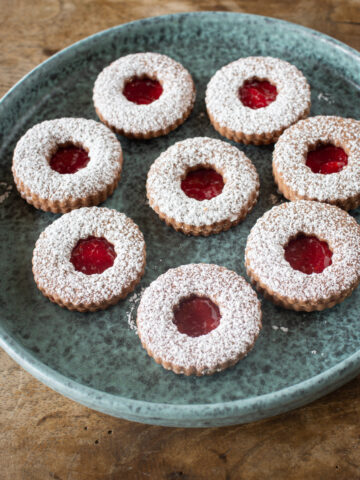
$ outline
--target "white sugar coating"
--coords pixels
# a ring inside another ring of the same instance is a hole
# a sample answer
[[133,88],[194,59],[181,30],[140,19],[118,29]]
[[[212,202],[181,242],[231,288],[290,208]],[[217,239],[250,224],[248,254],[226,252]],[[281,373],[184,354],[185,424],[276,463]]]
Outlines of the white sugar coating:
[[129,328],[134,331],[137,335],[136,314],[136,310],[140,301],[142,295],[145,289],[144,286],[139,293],[136,292],[131,295],[128,299],[130,306],[129,310],[126,312],[128,324]]
[[[115,61],[103,70],[97,78],[94,86],[93,99],[95,107],[107,123],[119,130],[133,133],[144,133],[158,131],[174,124],[184,116],[185,112],[192,108],[195,100],[195,89],[190,73],[179,63],[167,56],[156,53],[137,53],[122,57]],[[136,77],[143,77],[145,76],[157,80],[161,83],[163,91],[160,97],[152,103],[145,105],[139,105],[128,100],[122,93],[126,82]]]
[[[105,189],[108,185],[112,185],[121,172],[122,166],[122,151],[121,146],[115,135],[101,123],[91,120],[79,118],[63,118],[42,122],[32,127],[18,142],[15,149],[13,159],[13,173],[33,193],[44,199],[55,201],[82,198],[95,194]],[[49,162],[59,146],[71,144],[84,148],[88,153],[90,160],[86,167],[72,174],[61,174],[51,168]]]
[[[221,127],[226,127],[234,131],[250,135],[276,131],[288,126],[295,122],[304,115],[310,104],[310,88],[304,75],[293,65],[283,60],[271,57],[245,57],[233,62],[218,70],[208,83],[206,94],[206,105],[208,111]],[[267,80],[277,87],[277,98],[265,108],[252,109],[243,105],[239,97],[239,89],[244,82],[255,78],[262,80]]]
[[280,328],[280,332],[281,331],[285,333],[288,333],[289,329],[286,327],[280,326],[280,327],[276,325],[272,325],[272,329],[276,331],[278,331]]
[[[195,137],[176,143],[161,154],[152,165],[148,174],[147,185],[147,193],[152,208],[157,207],[163,213],[179,222],[197,226],[209,225],[229,219],[233,221],[237,219],[241,211],[250,199],[259,188],[259,178],[254,166],[244,153],[224,141],[203,137]],[[221,194],[209,200],[199,201],[193,198],[188,197],[181,188],[181,180],[185,177],[188,170],[201,165],[211,166],[222,174],[225,184]]]
[[[229,360],[234,360],[247,353],[254,343],[261,329],[261,305],[255,293],[249,284],[241,277],[234,272],[216,265],[202,264],[190,264],[169,270],[152,282],[143,294],[138,310],[137,321],[139,336],[155,356],[184,368],[194,366],[198,369],[213,369]],[[173,322],[174,316],[174,308],[184,299],[193,296],[207,297],[219,306],[221,317],[219,326],[204,336],[193,337],[181,333]]]
[[317,95],[318,100],[321,100],[327,103],[333,104],[334,102],[334,101],[331,97],[331,95],[321,92]]
[[[333,116],[315,116],[299,122],[287,129],[280,137],[275,147],[273,155],[273,168],[280,174],[284,184],[299,195],[320,201],[343,200],[360,194],[360,122]],[[306,164],[306,157],[310,147],[316,146],[317,143],[324,144],[332,144],[343,148],[348,155],[348,164],[341,171],[331,174],[314,173]]]
[[[358,283],[360,274],[360,227],[354,218],[340,208],[322,203],[310,201],[296,201],[276,206],[267,212],[256,222],[248,237],[245,253],[247,265],[255,275],[269,290],[287,298],[299,301],[324,301],[345,291]],[[322,240],[327,242],[332,253],[332,264],[319,273],[306,274],[292,268],[285,258],[284,253],[284,246],[299,233],[315,236]]]
[[[107,301],[114,297],[119,295],[137,279],[143,270],[144,265],[145,243],[142,234],[136,224],[124,214],[112,209],[95,207],[86,207],[65,214],[50,225],[43,231],[37,240],[33,255],[33,270],[36,283],[50,295],[58,295],[64,301],[76,304],[87,303],[95,303]],[[80,239],[85,239],[90,236],[103,237],[114,246],[116,257],[113,265],[100,274],[88,275],[76,270],[70,260],[72,250]]]

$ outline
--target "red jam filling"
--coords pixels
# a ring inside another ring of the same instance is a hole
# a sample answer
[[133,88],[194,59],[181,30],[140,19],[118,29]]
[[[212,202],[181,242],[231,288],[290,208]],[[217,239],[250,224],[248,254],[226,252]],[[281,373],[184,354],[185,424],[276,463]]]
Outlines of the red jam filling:
[[75,247],[73,248],[70,259],[76,270],[88,275],[95,274],[100,274],[113,265],[114,261],[116,257],[116,253],[113,245],[104,238],[100,237],[89,236],[88,238],[79,240]]
[[156,80],[151,79],[146,77],[144,78],[134,78],[126,83],[123,92],[124,96],[130,101],[137,104],[149,104],[153,102],[159,98],[163,92],[162,84]]
[[329,174],[338,172],[342,170],[344,166],[346,166],[348,162],[348,156],[345,152],[341,147],[336,147],[332,145],[319,146],[316,150],[308,152],[306,161],[306,165],[315,173],[325,174]]
[[174,322],[180,333],[182,333],[192,337],[197,337],[208,333],[219,326],[221,316],[218,306],[208,298],[195,296],[182,301],[174,312]]
[[83,168],[87,165],[90,159],[87,152],[83,149],[79,147],[73,146],[66,147],[62,147],[57,150],[50,160],[50,167],[54,170],[61,174],[70,174],[74,173]]
[[223,177],[213,169],[202,168],[194,171],[190,171],[181,183],[181,188],[187,196],[200,201],[207,199],[208,200],[219,195],[222,192],[224,185]]
[[332,253],[326,242],[320,240],[314,236],[309,236],[302,234],[291,240],[285,248],[285,258],[290,264],[293,269],[298,270],[306,274],[320,273],[327,267],[332,264]]
[[251,80],[245,82],[239,89],[239,96],[242,103],[247,107],[253,109],[257,109],[262,108],[267,106],[275,100],[277,96],[277,91],[276,87],[267,81]]

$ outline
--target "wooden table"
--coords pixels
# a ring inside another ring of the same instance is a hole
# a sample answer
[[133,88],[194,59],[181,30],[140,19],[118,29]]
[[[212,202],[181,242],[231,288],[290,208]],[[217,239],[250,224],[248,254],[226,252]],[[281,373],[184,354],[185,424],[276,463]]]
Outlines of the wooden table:
[[[247,425],[208,429],[187,429],[147,426],[116,419],[94,412],[71,401],[52,391],[33,378],[10,359],[4,352],[0,352],[0,479],[5,480],[41,480],[45,479],[68,480],[136,480],[145,479],[184,480],[333,479],[360,480],[360,377],[334,393],[308,406],[274,418]],[[59,50],[82,38],[108,27],[143,17],[194,10],[225,10],[254,13],[277,17],[305,25],[333,36],[360,50],[360,0],[291,0],[243,0],[204,0],[193,2],[188,0],[86,1],[56,0],[26,1],[0,0],[0,95],[4,94],[11,86],[32,68]]]

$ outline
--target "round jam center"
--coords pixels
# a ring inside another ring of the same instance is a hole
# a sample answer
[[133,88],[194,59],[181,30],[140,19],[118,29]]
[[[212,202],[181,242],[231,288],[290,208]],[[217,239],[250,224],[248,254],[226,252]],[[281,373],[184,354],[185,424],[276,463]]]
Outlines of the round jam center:
[[335,173],[340,171],[347,165],[348,161],[348,156],[345,152],[341,147],[336,147],[332,145],[319,146],[316,150],[308,152],[306,164],[314,173],[327,174]]
[[244,83],[239,89],[239,96],[242,103],[247,107],[253,109],[257,109],[262,108],[267,106],[275,100],[277,96],[277,91],[276,87],[267,81],[251,80]]
[[285,258],[290,264],[293,269],[298,270],[306,274],[320,273],[327,267],[332,264],[332,253],[326,242],[320,240],[314,236],[308,236],[302,234],[291,240],[285,248]]
[[76,270],[88,275],[95,274],[100,274],[108,268],[112,266],[116,257],[116,253],[113,245],[104,238],[102,237],[97,237],[91,236],[87,238],[79,240],[78,242],[72,251],[70,260],[74,266]]
[[50,160],[50,167],[54,170],[61,174],[70,174],[74,173],[83,168],[87,165],[90,159],[87,152],[83,149],[79,147],[73,146],[59,148]]
[[219,326],[221,316],[218,306],[209,299],[205,297],[199,297],[195,296],[182,301],[174,312],[174,322],[180,332],[192,337],[197,337],[208,333]]
[[153,102],[158,99],[161,95],[163,91],[162,85],[156,80],[148,78],[133,78],[132,80],[128,81],[125,85],[123,92],[124,96],[130,101],[137,104],[149,104]]
[[189,172],[185,178],[181,183],[181,188],[187,196],[200,201],[207,199],[208,200],[222,193],[224,185],[223,177],[213,169],[202,168],[197,170]]

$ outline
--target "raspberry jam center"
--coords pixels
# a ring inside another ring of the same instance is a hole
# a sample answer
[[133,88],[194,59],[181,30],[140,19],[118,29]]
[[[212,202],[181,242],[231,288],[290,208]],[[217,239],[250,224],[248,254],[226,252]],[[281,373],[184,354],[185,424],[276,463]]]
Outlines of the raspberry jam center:
[[136,77],[126,83],[123,92],[124,96],[130,101],[137,104],[149,104],[153,102],[159,98],[163,92],[162,84],[156,80],[148,78],[138,78]]
[[219,195],[222,192],[224,185],[223,177],[213,169],[202,168],[189,172],[185,178],[181,181],[181,188],[187,196],[200,201],[204,200],[208,200]]
[[248,107],[252,109],[257,109],[262,108],[267,106],[275,100],[277,96],[277,91],[276,87],[267,81],[262,81],[253,79],[255,80],[246,81],[239,89],[239,97],[244,106]]
[[293,269],[298,270],[306,274],[320,273],[327,267],[332,264],[332,253],[328,245],[325,241],[321,241],[314,236],[309,236],[302,234],[291,240],[285,248],[285,258],[290,264]]
[[195,296],[181,301],[174,313],[174,322],[180,332],[192,337],[197,337],[208,333],[219,326],[221,316],[218,306],[208,298]]
[[348,161],[348,156],[345,152],[341,147],[336,147],[332,145],[319,146],[315,151],[310,151],[307,155],[306,164],[314,173],[327,174],[335,173],[340,171],[347,165]]
[[88,238],[79,240],[75,247],[73,248],[70,259],[76,270],[88,275],[95,274],[100,274],[113,265],[114,261],[116,257],[116,253],[113,245],[104,238],[100,237],[89,236]]
[[54,170],[61,174],[70,174],[74,173],[83,168],[87,165],[90,159],[87,152],[83,149],[79,147],[73,146],[66,147],[62,147],[57,150],[50,160],[50,167]]

